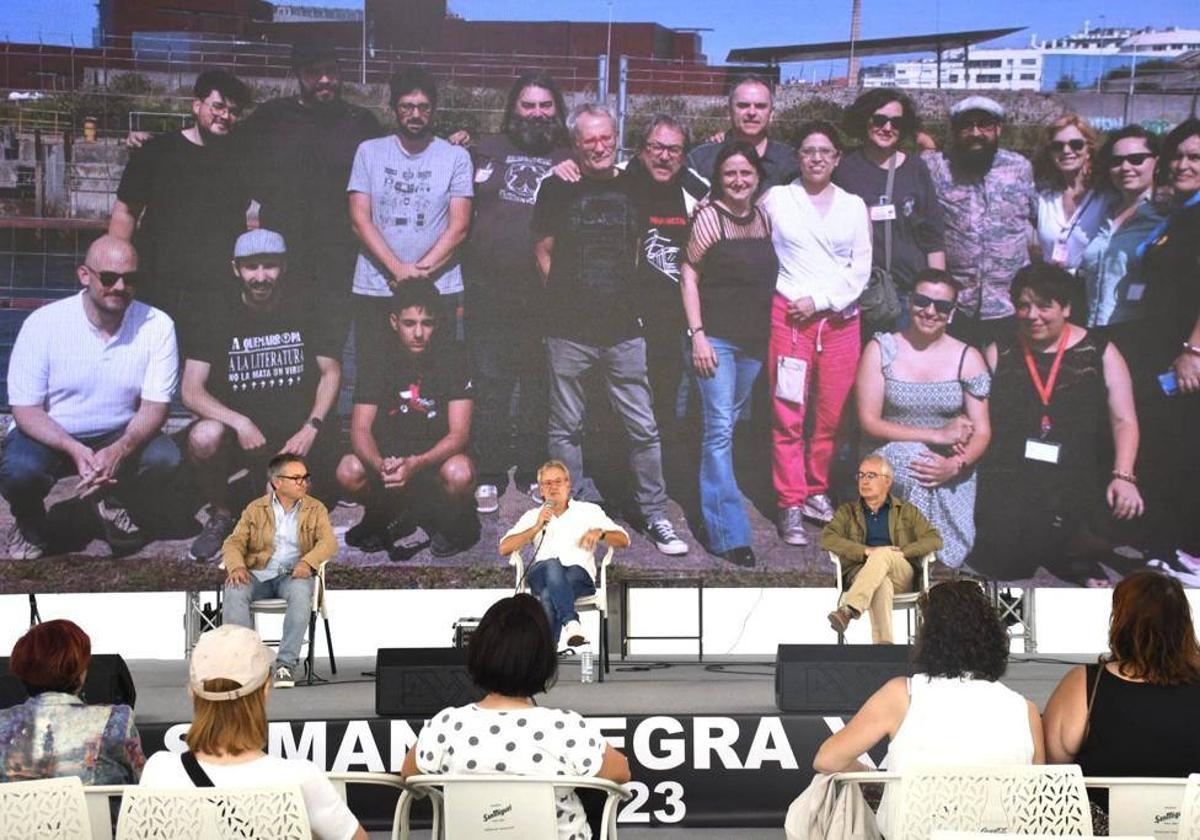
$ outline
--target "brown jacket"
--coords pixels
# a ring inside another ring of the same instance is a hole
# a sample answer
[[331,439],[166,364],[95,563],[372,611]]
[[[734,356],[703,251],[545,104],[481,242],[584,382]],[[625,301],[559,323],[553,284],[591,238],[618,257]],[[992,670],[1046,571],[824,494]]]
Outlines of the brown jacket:
[[[240,568],[263,569],[272,557],[275,527],[271,492],[248,504],[233,531],[223,544],[222,551],[225,568],[229,571]],[[304,562],[315,571],[327,560],[337,555],[338,545],[325,505],[308,495],[299,499],[298,532],[301,555],[300,562]]]
[[[820,544],[822,549],[832,552],[842,560],[845,582],[851,582],[865,561],[866,522],[860,499],[840,504],[831,521],[823,528]],[[917,507],[889,495],[891,506],[888,517],[888,527],[891,544],[899,548],[914,567],[914,571],[919,575],[921,558],[943,547],[942,537]]]

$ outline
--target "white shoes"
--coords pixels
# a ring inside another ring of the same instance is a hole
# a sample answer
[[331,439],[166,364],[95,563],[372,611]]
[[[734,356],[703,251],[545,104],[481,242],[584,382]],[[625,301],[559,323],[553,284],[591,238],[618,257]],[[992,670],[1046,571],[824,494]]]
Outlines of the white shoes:
[[487,484],[483,484],[478,486],[475,492],[475,497],[477,504],[477,513],[484,514],[493,513],[499,510],[499,494],[498,489],[495,485]]

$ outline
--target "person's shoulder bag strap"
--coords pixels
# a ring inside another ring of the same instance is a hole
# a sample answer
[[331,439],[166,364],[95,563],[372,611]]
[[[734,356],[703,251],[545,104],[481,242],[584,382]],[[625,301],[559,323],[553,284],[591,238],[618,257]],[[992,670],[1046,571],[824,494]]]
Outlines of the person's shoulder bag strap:
[[193,752],[189,751],[185,751],[180,757],[184,769],[195,787],[204,788],[209,788],[216,787],[214,783],[200,765],[198,760]]
[[[890,275],[892,256],[892,219],[887,219],[884,224],[885,236],[885,271]],[[894,153],[889,160],[888,173],[885,192],[887,204],[891,205],[897,164],[896,159],[898,153]]]
[[1088,666],[1096,668],[1096,673],[1091,688],[1088,699],[1084,733],[1080,745],[1081,750],[1086,743],[1090,734],[1090,727],[1092,715],[1101,675],[1106,667],[1104,662],[1101,659],[1095,666]]

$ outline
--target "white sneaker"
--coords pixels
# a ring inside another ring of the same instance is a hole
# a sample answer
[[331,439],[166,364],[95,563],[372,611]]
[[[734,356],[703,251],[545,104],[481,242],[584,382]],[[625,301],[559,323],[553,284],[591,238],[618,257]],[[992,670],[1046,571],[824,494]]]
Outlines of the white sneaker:
[[574,620],[567,623],[564,628],[564,634],[566,637],[566,642],[569,647],[580,647],[587,644],[587,640],[583,633],[583,629],[579,621]]
[[665,555],[680,555],[688,553],[688,546],[683,540],[679,538],[670,522],[664,518],[655,521],[649,524],[646,529],[647,534],[659,552]]
[[477,512],[482,514],[493,513],[499,510],[499,494],[498,489],[495,485],[487,484],[480,484],[475,491],[475,497],[477,504]]
[[822,525],[829,523],[833,519],[834,511],[832,503],[828,496],[824,494],[817,494],[807,498],[802,507],[802,513],[805,518]]

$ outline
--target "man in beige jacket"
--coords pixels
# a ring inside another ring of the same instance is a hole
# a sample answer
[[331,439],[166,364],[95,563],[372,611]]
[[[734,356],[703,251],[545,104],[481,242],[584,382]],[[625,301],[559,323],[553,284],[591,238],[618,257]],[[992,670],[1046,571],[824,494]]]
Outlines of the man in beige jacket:
[[269,491],[246,507],[233,531],[223,544],[223,561],[228,574],[224,587],[223,622],[254,628],[249,606],[253,600],[282,597],[287,604],[274,673],[275,688],[294,687],[294,673],[310,616],[315,574],[325,562],[337,553],[337,541],[326,509],[321,502],[308,496],[310,478],[303,460],[292,454],[281,454],[272,459],[268,466]]

